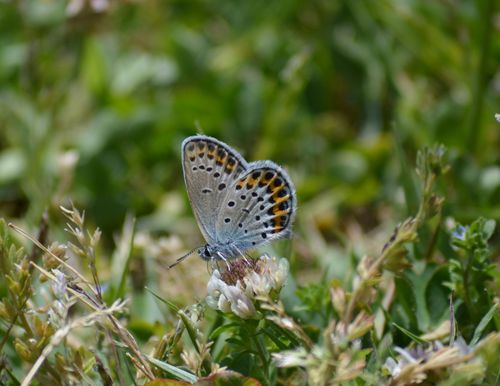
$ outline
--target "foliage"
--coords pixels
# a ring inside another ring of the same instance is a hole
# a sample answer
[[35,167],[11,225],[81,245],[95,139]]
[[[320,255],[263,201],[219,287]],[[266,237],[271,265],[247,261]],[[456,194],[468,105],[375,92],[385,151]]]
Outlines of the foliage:
[[[499,252],[500,188],[500,131],[493,115],[498,112],[498,6],[494,0],[450,3],[387,0],[280,2],[166,1],[130,2],[99,0],[2,1],[0,8],[0,384],[87,384],[314,385],[499,384],[500,296]],[[248,160],[271,159],[286,166],[298,190],[298,213],[292,242],[277,242],[249,262],[233,261],[229,271],[192,257],[170,270],[164,269],[187,250],[202,244],[184,189],[179,150],[182,139],[200,130],[240,149]]]
[[[457,250],[466,252],[468,260],[464,268],[458,259],[449,262],[450,283],[456,297],[451,315],[446,308],[446,293],[433,293],[433,304],[444,304],[438,319],[430,317],[432,304],[418,303],[418,290],[395,278],[413,272],[410,267],[417,257],[408,246],[419,243],[418,233],[423,226],[440,212],[443,200],[432,192],[436,178],[447,168],[443,165],[443,147],[436,147],[419,153],[417,171],[422,183],[422,200],[416,215],[402,222],[376,259],[365,257],[359,261],[353,277],[346,284],[347,290],[337,282],[313,285],[302,291],[301,301],[311,306],[302,308],[308,322],[299,323],[284,307],[278,296],[288,273],[288,263],[264,256],[255,261],[236,260],[224,271],[214,270],[208,285],[207,305],[219,311],[208,331],[203,328],[205,308],[201,303],[184,309],[175,308],[178,326],[165,333],[160,340],[149,338],[154,354],[146,356],[116,314],[125,312],[124,303],[117,299],[109,307],[103,297],[103,289],[96,264],[96,250],[100,237],[100,231],[89,232],[84,229],[84,216],[75,209],[61,209],[69,221],[66,230],[75,238],[64,245],[54,242],[48,249],[38,240],[32,239],[35,246],[45,252],[40,257],[37,249],[29,256],[11,240],[5,221],[1,223],[1,267],[7,293],[0,304],[0,314],[7,328],[2,347],[10,341],[18,357],[32,366],[22,382],[27,385],[35,376],[39,382],[62,384],[98,380],[104,384],[144,381],[151,385],[170,384],[169,376],[187,383],[210,384],[273,384],[283,382],[319,384],[354,382],[367,385],[384,383],[395,385],[422,382],[457,382],[470,385],[479,380],[492,383],[499,374],[491,366],[500,349],[500,333],[487,333],[498,318],[498,301],[486,299],[490,309],[479,321],[470,316],[458,319],[459,339],[455,341],[455,309],[461,302],[481,310],[477,292],[486,277],[493,278],[487,242],[494,230],[494,222],[480,219],[467,228],[459,224],[451,234],[451,243]],[[84,327],[93,328],[102,338],[94,351],[67,338]],[[412,325],[412,319],[427,316],[435,323],[443,323],[434,333]],[[67,262],[70,255],[87,262],[92,280],[88,280]],[[413,342],[408,349],[387,346],[398,340],[397,329]],[[11,363],[5,358],[5,380],[17,382]],[[331,300],[326,303],[312,301],[322,286]],[[410,300],[414,298],[417,309],[397,301],[399,291]],[[38,308],[35,287],[44,292],[45,306]],[[463,338],[471,327],[475,328],[473,344],[468,345]],[[324,314],[321,323],[317,325],[313,319],[318,309]],[[436,285],[432,277],[425,281],[424,292]],[[62,343],[65,348],[65,355],[53,352]],[[182,358],[185,368],[172,365]],[[235,370],[234,376],[224,368]],[[237,373],[253,376],[253,380]],[[50,292],[44,283],[49,280]],[[19,232],[25,232],[11,224]]]

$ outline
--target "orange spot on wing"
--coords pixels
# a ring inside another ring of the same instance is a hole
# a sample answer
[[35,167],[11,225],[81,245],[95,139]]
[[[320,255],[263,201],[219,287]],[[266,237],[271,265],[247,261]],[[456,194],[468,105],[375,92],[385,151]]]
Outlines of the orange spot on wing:
[[275,203],[278,204],[285,201],[289,200],[290,196],[288,195],[281,197],[279,195],[279,190],[273,193],[272,197]]
[[280,226],[275,226],[272,231],[274,233],[278,233],[284,229],[284,227]]
[[253,188],[258,184],[259,180],[259,178],[253,178],[251,174],[250,177],[249,175],[245,180],[246,184],[248,189],[252,189]]
[[195,156],[196,154],[195,144],[191,142],[192,143],[188,143],[185,148],[186,154],[190,158]]
[[246,179],[242,179],[241,181],[240,179],[236,185],[238,189],[242,189],[244,187],[246,183]]
[[210,143],[207,147],[207,157],[210,159],[214,159],[215,157],[216,150],[216,146],[214,144]]
[[196,155],[201,158],[203,158],[205,154],[206,147],[206,143],[202,141],[198,141],[196,144],[195,148],[196,150]]
[[231,173],[232,172],[237,168],[238,164],[238,162],[234,157],[230,156],[229,155],[227,162],[225,166],[225,170],[227,173]]
[[228,157],[228,153],[222,148],[218,148],[217,152],[216,153],[216,163],[220,165],[224,164],[226,161]]
[[275,216],[288,215],[290,213],[290,209],[282,210],[278,207],[280,206],[278,205],[272,207],[273,213]]

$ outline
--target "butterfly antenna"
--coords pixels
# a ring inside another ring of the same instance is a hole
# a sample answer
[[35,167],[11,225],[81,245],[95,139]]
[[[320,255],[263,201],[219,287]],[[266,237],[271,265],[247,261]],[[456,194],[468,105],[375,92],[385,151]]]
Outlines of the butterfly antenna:
[[180,257],[172,264],[167,267],[167,269],[171,269],[172,268],[181,262],[195,252],[199,247],[196,247],[184,255]]
[[195,120],[195,126],[197,130],[198,134],[199,134],[203,135],[204,133],[200,123],[199,120]]

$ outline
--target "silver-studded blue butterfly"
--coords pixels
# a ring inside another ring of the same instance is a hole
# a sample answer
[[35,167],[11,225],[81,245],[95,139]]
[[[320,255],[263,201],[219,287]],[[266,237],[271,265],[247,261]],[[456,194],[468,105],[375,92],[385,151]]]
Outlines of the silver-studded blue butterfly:
[[[291,227],[296,209],[296,192],[286,171],[271,161],[258,161],[249,163],[236,151],[226,144],[214,138],[202,135],[185,138],[182,144],[182,162],[185,182],[190,202],[199,226],[207,244],[196,250],[203,260],[227,260],[243,256],[245,251],[271,241],[291,235]],[[189,254],[180,258],[173,266],[189,255]]]

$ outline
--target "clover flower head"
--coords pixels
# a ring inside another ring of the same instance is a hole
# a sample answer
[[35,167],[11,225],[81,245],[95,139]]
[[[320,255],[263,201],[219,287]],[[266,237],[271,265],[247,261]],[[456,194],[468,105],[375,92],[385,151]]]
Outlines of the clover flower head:
[[264,296],[277,295],[284,284],[288,274],[289,265],[287,260],[283,258],[278,260],[277,258],[264,255],[258,259],[244,260],[244,259],[233,261],[225,271],[214,270],[207,286],[208,295],[206,299],[208,306],[226,313],[231,312],[240,317],[245,319],[255,317],[257,312],[254,302],[257,296]]

